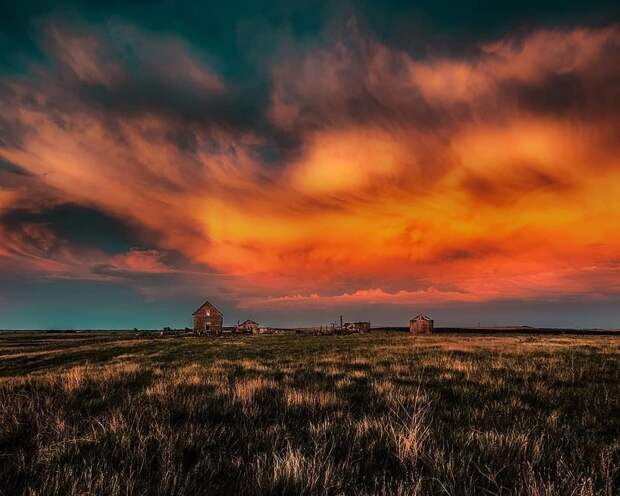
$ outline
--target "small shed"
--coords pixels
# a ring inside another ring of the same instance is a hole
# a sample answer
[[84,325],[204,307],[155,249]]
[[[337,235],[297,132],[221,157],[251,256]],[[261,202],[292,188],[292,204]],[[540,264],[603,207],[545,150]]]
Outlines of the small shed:
[[238,324],[236,328],[236,332],[243,333],[257,333],[259,329],[259,324],[256,322],[250,319],[246,320],[240,324]]
[[409,327],[411,333],[418,334],[432,333],[433,331],[434,322],[431,318],[426,315],[422,314],[418,314],[415,318],[411,319]]
[[223,314],[213,305],[210,302],[206,301],[192,314],[193,318],[193,325],[194,333],[199,334],[203,334],[218,335],[222,334],[223,320]]

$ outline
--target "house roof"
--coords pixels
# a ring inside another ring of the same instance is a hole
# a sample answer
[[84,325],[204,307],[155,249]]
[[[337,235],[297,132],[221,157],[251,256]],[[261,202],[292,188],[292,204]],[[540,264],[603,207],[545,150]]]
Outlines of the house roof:
[[258,325],[258,323],[252,320],[248,319],[241,323],[240,325],[248,325],[252,324],[254,325]]
[[422,320],[431,321],[432,319],[428,316],[424,314],[418,314],[413,320]]
[[208,301],[205,301],[201,306],[192,313],[192,315],[195,315],[202,311],[205,307],[207,307],[211,310],[213,310],[222,316],[222,312],[220,311],[213,305]]

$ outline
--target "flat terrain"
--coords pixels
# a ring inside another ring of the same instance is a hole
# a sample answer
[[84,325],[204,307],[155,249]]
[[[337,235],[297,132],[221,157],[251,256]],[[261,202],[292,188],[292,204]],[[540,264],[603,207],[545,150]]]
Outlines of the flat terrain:
[[612,495],[620,493],[620,337],[610,336],[439,335],[416,337],[397,333],[343,336],[171,337],[138,339],[130,333],[0,333],[0,494],[184,495],[189,494],[341,494]]

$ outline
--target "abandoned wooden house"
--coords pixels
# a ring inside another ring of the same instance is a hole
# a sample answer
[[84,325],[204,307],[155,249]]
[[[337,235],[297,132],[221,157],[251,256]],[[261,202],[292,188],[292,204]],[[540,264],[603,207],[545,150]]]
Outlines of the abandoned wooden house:
[[193,328],[195,333],[200,334],[207,334],[218,335],[222,334],[223,322],[223,314],[213,305],[207,301],[192,314],[193,318]]
[[259,324],[257,322],[248,319],[241,323],[242,324],[237,324],[235,331],[241,333],[251,333],[255,334],[258,333],[259,328]]
[[420,334],[429,333],[433,332],[433,328],[434,322],[431,318],[426,315],[422,314],[418,314],[415,318],[411,319],[409,328],[411,333]]

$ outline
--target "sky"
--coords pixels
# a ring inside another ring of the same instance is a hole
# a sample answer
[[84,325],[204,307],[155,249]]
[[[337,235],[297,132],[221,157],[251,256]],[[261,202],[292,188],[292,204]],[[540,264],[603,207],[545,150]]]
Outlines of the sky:
[[620,328],[620,8],[613,2],[492,2],[278,1],[204,2],[15,2],[4,6],[0,20],[0,329],[86,329],[190,327],[192,311],[207,299],[223,311],[226,326],[249,317],[276,326],[317,325],[337,320],[370,320],[373,325],[404,325],[420,311],[432,315],[439,326],[513,325]]

